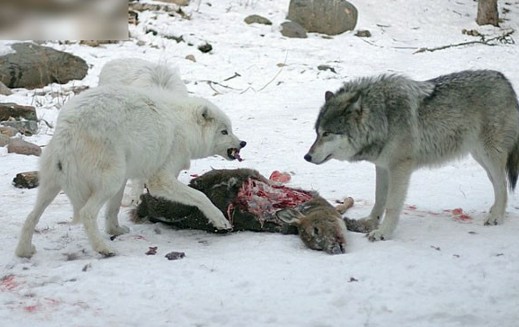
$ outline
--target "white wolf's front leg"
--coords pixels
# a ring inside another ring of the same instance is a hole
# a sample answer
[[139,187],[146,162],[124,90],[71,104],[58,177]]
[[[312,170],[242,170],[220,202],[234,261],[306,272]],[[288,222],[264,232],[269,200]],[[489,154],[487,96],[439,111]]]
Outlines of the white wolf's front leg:
[[205,194],[178,181],[176,178],[159,174],[161,175],[150,179],[148,186],[149,191],[152,196],[158,197],[162,197],[168,200],[184,204],[198,207],[202,212],[217,229],[223,230],[232,228],[232,226],[222,213],[209,199]]
[[[370,241],[383,240],[390,239],[397,225],[406,195],[412,170],[410,163],[403,163],[393,169],[387,170],[387,195],[385,216],[379,228],[369,233],[368,237]],[[378,181],[378,169],[377,171],[377,183]]]
[[124,206],[132,206],[136,207],[140,202],[140,197],[142,194],[144,190],[144,180],[138,179],[131,179],[129,185],[129,194],[125,194],[123,195],[122,204]]

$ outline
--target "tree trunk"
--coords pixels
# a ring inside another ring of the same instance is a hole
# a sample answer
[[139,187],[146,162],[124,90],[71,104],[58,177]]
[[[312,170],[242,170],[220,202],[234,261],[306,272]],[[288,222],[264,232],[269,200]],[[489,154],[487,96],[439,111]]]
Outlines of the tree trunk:
[[494,26],[498,26],[498,11],[497,0],[478,0],[478,5],[477,16],[476,21],[478,25],[485,25],[490,24]]

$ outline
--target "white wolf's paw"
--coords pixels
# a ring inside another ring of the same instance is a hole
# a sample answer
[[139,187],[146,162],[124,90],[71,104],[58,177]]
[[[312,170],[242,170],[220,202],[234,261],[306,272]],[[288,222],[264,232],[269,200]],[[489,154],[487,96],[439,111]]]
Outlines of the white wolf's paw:
[[27,245],[23,244],[19,244],[16,249],[15,252],[16,256],[23,258],[30,258],[36,253],[36,249],[34,245],[31,244]]
[[374,241],[386,240],[389,239],[382,230],[378,229],[377,229],[367,234],[368,239],[373,242]]
[[115,226],[108,226],[106,232],[111,235],[118,236],[124,234],[131,232],[130,231],[129,227],[123,225],[119,225]]
[[484,225],[498,225],[502,224],[504,219],[503,218],[502,216],[496,217],[492,215],[489,215],[485,220]]
[[122,206],[127,207],[136,207],[139,205],[140,201],[140,194],[138,195],[133,195],[124,194],[121,204]]
[[232,228],[232,226],[230,222],[219,212],[220,213],[215,220],[214,217],[211,221],[212,224],[216,229],[221,230],[231,230]]
[[104,244],[103,244],[95,247],[94,250],[100,254],[105,257],[112,257],[116,255],[116,252],[112,248],[107,246]]

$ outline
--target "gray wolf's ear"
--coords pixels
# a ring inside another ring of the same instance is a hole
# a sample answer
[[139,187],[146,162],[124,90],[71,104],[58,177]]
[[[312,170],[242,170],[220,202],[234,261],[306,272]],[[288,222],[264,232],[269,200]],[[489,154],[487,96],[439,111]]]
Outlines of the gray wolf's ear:
[[355,97],[351,99],[350,107],[351,112],[355,113],[357,117],[361,118],[365,111],[362,105],[362,98],[359,92]]
[[198,114],[198,122],[203,125],[203,124],[208,123],[214,120],[214,118],[211,111],[208,107],[204,106],[205,107],[200,108]]
[[329,101],[329,100],[335,96],[333,92],[329,91],[326,91],[325,94],[325,102]]

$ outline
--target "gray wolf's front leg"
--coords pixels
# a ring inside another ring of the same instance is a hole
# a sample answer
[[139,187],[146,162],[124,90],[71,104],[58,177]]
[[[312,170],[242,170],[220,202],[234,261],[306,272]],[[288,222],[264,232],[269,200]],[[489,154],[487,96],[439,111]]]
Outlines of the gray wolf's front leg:
[[[373,241],[390,239],[397,225],[402,208],[405,200],[410,178],[412,171],[411,163],[400,163],[398,166],[390,168],[387,172],[387,190],[385,210],[385,216],[379,228],[369,233],[368,236],[369,240]],[[378,169],[377,171],[377,183],[378,181]],[[376,203],[375,208],[379,209]]]
[[376,180],[375,203],[373,207],[369,216],[358,220],[356,223],[359,226],[363,226],[360,231],[368,233],[378,228],[380,220],[382,217],[386,204],[388,189],[388,171],[384,168],[376,166]]

